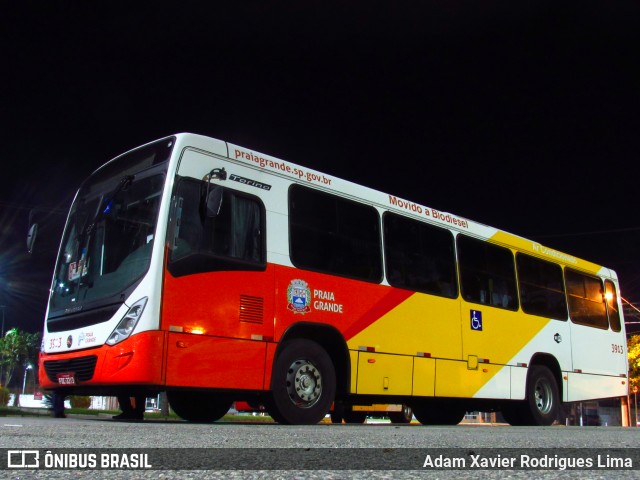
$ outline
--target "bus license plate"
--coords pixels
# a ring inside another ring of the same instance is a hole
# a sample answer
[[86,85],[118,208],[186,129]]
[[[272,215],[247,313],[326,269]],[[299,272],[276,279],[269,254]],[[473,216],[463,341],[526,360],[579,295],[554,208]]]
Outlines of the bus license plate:
[[74,373],[58,373],[57,376],[58,383],[62,385],[75,385],[76,383],[75,377]]

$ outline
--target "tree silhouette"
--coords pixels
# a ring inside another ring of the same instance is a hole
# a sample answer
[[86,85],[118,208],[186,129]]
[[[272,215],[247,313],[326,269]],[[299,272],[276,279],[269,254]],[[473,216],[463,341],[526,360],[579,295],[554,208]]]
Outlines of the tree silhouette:
[[630,336],[628,339],[627,347],[629,366],[629,386],[636,386],[640,387],[640,334]]
[[25,374],[25,367],[30,363],[35,369],[37,365],[37,356],[40,346],[40,333],[28,333],[17,328],[13,328],[7,332],[3,338],[0,338],[0,385],[8,387],[16,374],[20,377]]

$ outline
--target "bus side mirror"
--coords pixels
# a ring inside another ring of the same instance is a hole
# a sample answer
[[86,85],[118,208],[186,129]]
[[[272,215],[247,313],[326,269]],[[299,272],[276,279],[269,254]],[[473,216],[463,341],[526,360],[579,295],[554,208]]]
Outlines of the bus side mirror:
[[33,251],[38,229],[38,225],[39,224],[36,223],[32,224],[28,231],[27,240],[27,250],[30,255]]
[[219,214],[223,198],[223,187],[211,183],[213,179],[226,180],[227,176],[227,173],[224,168],[213,168],[203,179],[206,184],[206,192],[204,200],[204,214],[205,218],[216,218]]
[[208,189],[205,201],[206,201],[206,217],[211,218],[216,218],[219,214],[222,205],[223,197],[223,187],[217,185],[213,185]]

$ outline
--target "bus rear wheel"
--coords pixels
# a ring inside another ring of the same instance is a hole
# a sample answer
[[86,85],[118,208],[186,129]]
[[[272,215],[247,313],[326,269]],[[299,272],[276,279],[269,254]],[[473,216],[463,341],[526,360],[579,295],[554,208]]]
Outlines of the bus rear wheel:
[[527,379],[527,402],[534,425],[548,426],[552,424],[558,417],[560,409],[560,397],[557,382],[553,374],[549,368],[543,365],[532,366]]
[[233,402],[216,394],[186,391],[168,391],[167,397],[171,407],[176,414],[185,420],[193,422],[209,423],[220,419],[228,412]]
[[525,425],[528,426],[550,426],[559,416],[561,406],[558,385],[556,380],[553,374],[549,368],[543,365],[534,365],[530,369],[527,379],[526,390],[526,399],[523,401],[512,402],[502,408],[503,416],[508,423],[515,426]]
[[335,370],[332,362],[326,351],[316,342],[303,339],[291,341],[284,346],[274,362],[272,377],[272,387],[267,409],[272,418],[279,423],[288,424],[315,424],[322,420],[329,410],[335,396],[336,384]]

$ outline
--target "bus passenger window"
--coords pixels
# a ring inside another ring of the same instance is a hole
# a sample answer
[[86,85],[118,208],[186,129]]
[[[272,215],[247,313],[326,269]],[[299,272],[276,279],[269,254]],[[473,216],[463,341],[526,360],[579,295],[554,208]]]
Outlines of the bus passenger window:
[[290,253],[291,260],[295,267],[377,283],[382,280],[382,261],[379,216],[374,207],[297,185],[292,185],[289,191],[289,207]]
[[224,187],[222,205],[218,216],[212,218],[202,214],[202,181],[184,177],[177,182],[176,197],[179,201],[180,218],[168,267],[170,272],[175,276],[221,270],[262,270],[266,267],[264,237],[264,208],[258,198]]
[[568,314],[561,267],[557,264],[518,252],[516,258],[521,304],[523,311],[528,314],[541,316],[558,320],[567,320]]
[[462,296],[467,301],[512,310],[517,310],[518,306],[513,253],[508,249],[463,235],[459,235],[457,239]]
[[608,321],[602,282],[599,278],[584,274],[570,269],[566,269],[565,274],[566,286],[569,309],[569,313],[572,321],[576,323],[603,329],[608,329]]
[[605,299],[607,306],[609,321],[612,330],[618,333],[621,329],[621,323],[620,314],[618,306],[618,297],[616,292],[616,288],[613,282],[609,280],[605,280]]
[[397,287],[452,298],[457,297],[458,291],[457,285],[453,235],[448,230],[392,213],[385,213],[383,218],[384,222],[384,243],[387,277],[390,284]]

